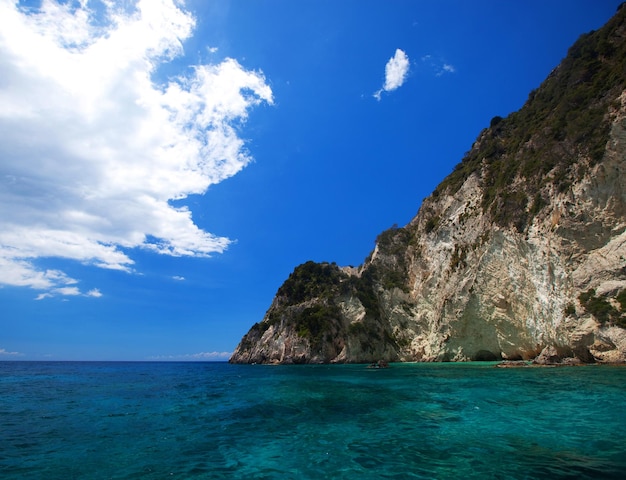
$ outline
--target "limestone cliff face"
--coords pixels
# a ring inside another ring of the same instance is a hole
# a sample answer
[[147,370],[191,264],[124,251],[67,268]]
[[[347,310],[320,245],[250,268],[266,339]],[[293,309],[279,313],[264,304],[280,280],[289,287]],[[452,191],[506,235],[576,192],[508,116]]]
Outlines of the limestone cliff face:
[[455,361],[535,358],[548,346],[562,357],[572,357],[584,362],[624,362],[626,356],[626,8],[621,8],[603,29],[583,36],[520,111],[505,118],[494,118],[459,165],[423,203],[417,215],[407,226],[382,232],[372,253],[359,268],[341,268],[333,264],[307,263],[296,268],[278,292],[265,317],[246,334],[230,359],[235,363],[301,363],[399,361]]

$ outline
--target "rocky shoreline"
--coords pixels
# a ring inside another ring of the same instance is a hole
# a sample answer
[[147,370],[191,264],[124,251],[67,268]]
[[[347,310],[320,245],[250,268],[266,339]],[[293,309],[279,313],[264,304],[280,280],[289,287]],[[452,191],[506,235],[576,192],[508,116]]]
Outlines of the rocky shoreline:
[[497,364],[496,367],[503,368],[534,367],[548,367],[571,366],[608,365],[626,365],[626,362],[621,361],[613,362],[599,362],[595,361],[587,362],[583,362],[579,357],[562,356],[559,354],[557,348],[553,346],[550,346],[543,349],[541,353],[534,359],[530,361],[522,360],[505,360]]

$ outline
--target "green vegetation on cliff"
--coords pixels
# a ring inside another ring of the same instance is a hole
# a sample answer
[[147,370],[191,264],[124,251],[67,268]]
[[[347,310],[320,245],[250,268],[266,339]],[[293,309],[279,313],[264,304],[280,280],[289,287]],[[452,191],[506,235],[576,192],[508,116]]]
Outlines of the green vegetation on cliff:
[[[470,151],[433,193],[435,197],[442,193],[454,194],[472,173],[481,174],[484,189],[483,210],[489,212],[499,226],[514,226],[518,231],[524,231],[532,219],[547,202],[541,190],[549,183],[562,193],[570,188],[572,178],[581,178],[588,168],[601,160],[609,137],[609,110],[626,86],[626,28],[624,24],[626,8],[622,8],[605,28],[583,35],[570,49],[568,55],[539,88],[532,92],[523,108],[505,118],[494,117],[489,128],[484,130]],[[430,219],[430,229],[436,227],[436,219]],[[586,165],[577,161],[582,157],[587,159]]]
[[[347,275],[335,263],[318,263],[309,261],[297,267],[277,292],[277,300],[268,312],[265,321],[254,326],[261,334],[271,326],[285,321],[296,331],[298,336],[309,341],[313,350],[320,351],[332,335],[351,335],[360,338],[367,343],[389,338],[389,334],[381,326],[381,311],[379,290],[396,287],[405,289],[407,264],[403,259],[409,237],[407,231],[395,227],[380,235],[378,244],[383,264],[371,264],[358,275]],[[362,322],[345,325],[339,302],[346,297],[357,298],[365,310],[366,315]],[[390,269],[384,265],[393,265]]]
[[293,272],[278,290],[277,296],[284,298],[288,304],[298,304],[308,299],[317,298],[326,299],[336,295],[339,291],[341,283],[347,279],[348,275],[342,272],[335,263],[318,263],[311,261],[307,262],[295,268]]
[[591,314],[602,324],[610,322],[622,327],[626,328],[626,290],[621,291],[614,297],[619,306],[619,309],[610,301],[608,296],[597,296],[595,289],[591,289],[579,295],[579,300],[585,311]]

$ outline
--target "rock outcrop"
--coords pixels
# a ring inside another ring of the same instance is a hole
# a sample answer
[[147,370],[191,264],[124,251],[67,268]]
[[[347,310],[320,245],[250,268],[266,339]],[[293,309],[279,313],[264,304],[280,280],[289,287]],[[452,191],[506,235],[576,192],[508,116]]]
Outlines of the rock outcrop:
[[279,290],[263,320],[252,327],[237,347],[230,361],[236,363],[301,363],[407,361],[527,360],[537,357],[546,364],[566,357],[583,363],[626,361],[626,8],[622,8],[602,29],[582,36],[571,48],[566,58],[530,96],[524,107],[506,118],[495,117],[456,168],[422,204],[416,217],[407,225],[380,233],[374,250],[359,268],[341,268],[334,264],[308,262],[296,268]]

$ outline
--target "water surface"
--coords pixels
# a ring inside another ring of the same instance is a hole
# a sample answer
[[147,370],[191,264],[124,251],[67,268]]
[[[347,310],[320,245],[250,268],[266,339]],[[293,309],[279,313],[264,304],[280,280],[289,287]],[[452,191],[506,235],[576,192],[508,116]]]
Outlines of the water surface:
[[500,369],[491,364],[393,364],[389,369],[368,369],[361,365],[309,366],[247,366],[222,363],[106,363],[0,362],[0,478],[7,479],[183,479],[256,478],[305,479],[456,478],[549,479],[622,478],[626,469],[626,367],[594,366],[570,368],[534,368]]

